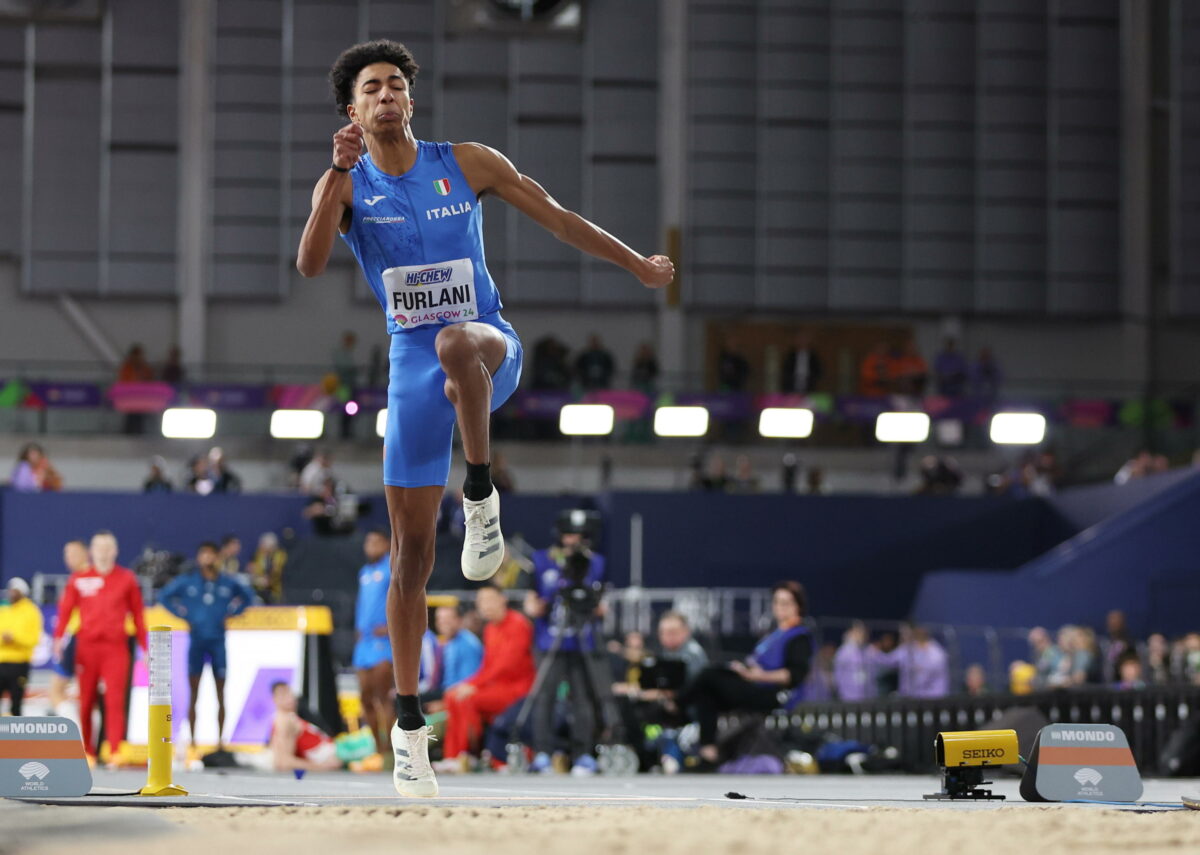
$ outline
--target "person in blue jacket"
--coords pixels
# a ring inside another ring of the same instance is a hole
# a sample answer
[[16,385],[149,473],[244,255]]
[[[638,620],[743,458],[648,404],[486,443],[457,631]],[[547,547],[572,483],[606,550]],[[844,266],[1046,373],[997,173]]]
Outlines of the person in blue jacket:
[[226,673],[225,620],[241,613],[255,601],[254,593],[234,576],[220,572],[219,551],[216,543],[204,542],[197,549],[194,569],[175,578],[159,592],[158,602],[174,615],[188,621],[190,633],[188,660],[190,695],[188,716],[192,749],[196,749],[196,704],[200,681],[206,663],[210,666],[215,684],[218,705],[217,720],[217,750],[223,750],[225,714],[224,689]]

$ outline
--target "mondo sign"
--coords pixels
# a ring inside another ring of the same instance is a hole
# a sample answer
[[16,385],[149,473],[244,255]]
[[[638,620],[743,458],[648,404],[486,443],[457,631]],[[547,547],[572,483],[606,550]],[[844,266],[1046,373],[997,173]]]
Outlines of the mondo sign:
[[1021,796],[1028,801],[1089,801],[1136,802],[1143,794],[1143,785],[1124,731],[1115,726],[1100,724],[1051,724],[1041,730],[1035,740],[1027,768],[1021,782]]
[[91,790],[92,781],[78,727],[73,721],[57,717],[13,717],[0,719],[0,797],[15,798],[76,797],[85,795]]

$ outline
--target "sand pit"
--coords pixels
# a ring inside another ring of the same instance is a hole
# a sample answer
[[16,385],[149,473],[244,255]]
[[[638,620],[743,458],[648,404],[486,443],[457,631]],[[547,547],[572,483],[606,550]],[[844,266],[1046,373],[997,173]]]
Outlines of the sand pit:
[[[477,855],[546,855],[550,853],[680,855],[741,855],[769,851],[828,852],[843,855],[961,855],[972,852],[1011,855],[1038,853],[1113,853],[1125,850],[1142,854],[1194,852],[1200,847],[1200,813],[1192,811],[1146,813],[1086,806],[1033,807],[1015,805],[992,810],[897,808],[837,809],[788,808],[732,810],[719,807],[678,808],[618,807],[449,807],[406,804],[393,807],[294,807],[167,809],[151,812],[164,820],[162,833],[124,841],[89,842],[87,851],[96,855],[154,851],[182,855],[296,855],[300,853],[424,853]],[[21,848],[32,855],[78,855],[79,840]],[[92,808],[51,808],[72,813]]]

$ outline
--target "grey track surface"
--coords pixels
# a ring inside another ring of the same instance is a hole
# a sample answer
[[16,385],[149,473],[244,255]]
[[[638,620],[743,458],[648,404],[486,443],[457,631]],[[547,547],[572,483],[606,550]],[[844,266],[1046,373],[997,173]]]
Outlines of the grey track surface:
[[[441,796],[430,800],[401,800],[395,795],[388,775],[308,774],[304,779],[239,770],[176,774],[175,782],[190,791],[186,798],[152,798],[124,795],[145,784],[145,771],[96,771],[93,794],[81,799],[45,800],[43,804],[108,807],[356,806],[373,807],[398,804],[471,805],[482,807],[529,806],[646,806],[676,808],[718,806],[733,809],[792,809],[800,807],[856,810],[874,806],[922,808],[932,810],[982,810],[1028,806],[1019,798],[1017,778],[1000,777],[991,789],[1007,796],[1007,801],[924,801],[921,795],[937,791],[940,783],[932,776],[735,776],[697,775],[577,778],[554,776],[469,775],[440,777]],[[1147,780],[1143,801],[1179,804],[1181,795],[1200,795],[1200,780]],[[0,808],[31,810],[29,806],[0,801]],[[749,796],[744,801],[726,798],[728,791]]]

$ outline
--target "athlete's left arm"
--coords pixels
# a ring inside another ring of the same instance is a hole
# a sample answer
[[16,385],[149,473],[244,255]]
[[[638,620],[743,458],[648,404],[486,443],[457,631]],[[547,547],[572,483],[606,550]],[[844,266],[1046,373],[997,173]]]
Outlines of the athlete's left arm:
[[506,157],[490,147],[476,143],[462,143],[454,146],[455,156],[468,181],[479,196],[489,192],[516,208],[563,241],[584,252],[622,267],[634,275],[647,287],[656,288],[666,285],[674,278],[674,266],[670,259],[663,255],[643,256],[598,226],[562,206],[535,180],[520,173]]

